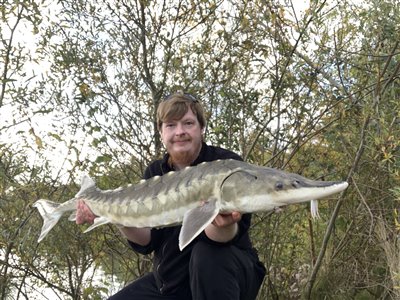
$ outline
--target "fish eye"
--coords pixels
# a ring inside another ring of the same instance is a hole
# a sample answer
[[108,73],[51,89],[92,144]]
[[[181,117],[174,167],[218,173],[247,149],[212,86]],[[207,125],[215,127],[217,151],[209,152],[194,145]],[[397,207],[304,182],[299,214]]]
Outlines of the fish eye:
[[283,189],[283,183],[281,182],[277,182],[275,186],[276,190],[280,190]]

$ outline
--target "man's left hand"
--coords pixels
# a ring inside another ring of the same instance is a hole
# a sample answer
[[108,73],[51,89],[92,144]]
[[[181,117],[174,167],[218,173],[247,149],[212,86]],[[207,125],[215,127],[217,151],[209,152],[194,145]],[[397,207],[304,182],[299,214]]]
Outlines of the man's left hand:
[[218,214],[212,223],[214,226],[219,227],[225,227],[233,224],[236,223],[241,220],[242,214],[239,212],[235,212],[237,211],[230,213],[226,214],[222,213]]

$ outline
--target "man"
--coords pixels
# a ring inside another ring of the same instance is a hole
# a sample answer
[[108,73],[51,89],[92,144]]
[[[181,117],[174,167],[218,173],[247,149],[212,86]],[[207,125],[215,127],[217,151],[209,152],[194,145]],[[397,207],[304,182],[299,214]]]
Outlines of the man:
[[[219,214],[211,224],[192,242],[181,252],[178,247],[178,237],[181,226],[169,227],[159,229],[143,228],[120,228],[133,250],[143,254],[154,252],[153,272],[139,279],[127,286],[109,299],[116,300],[128,299],[199,300],[246,300],[255,299],[265,274],[265,269],[258,259],[256,252],[252,247],[248,232],[252,215],[246,214],[242,215],[238,212],[233,212],[229,214]],[[203,136],[206,123],[203,109],[198,100],[191,95],[179,92],[168,96],[159,106],[157,112],[157,121],[162,140],[167,152],[162,159],[156,161],[149,165],[145,171],[144,178],[148,179],[157,175],[163,175],[173,170],[177,171],[189,166],[193,166],[205,161],[211,161],[219,159],[242,159],[236,154],[222,148],[207,145],[203,140]],[[77,223],[93,223],[94,216],[84,202],[80,200],[77,211]]]

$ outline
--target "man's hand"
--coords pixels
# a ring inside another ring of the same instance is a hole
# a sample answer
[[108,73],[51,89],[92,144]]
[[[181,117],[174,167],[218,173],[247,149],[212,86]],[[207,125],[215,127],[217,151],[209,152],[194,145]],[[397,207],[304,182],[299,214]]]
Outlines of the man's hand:
[[93,224],[96,217],[90,209],[85,203],[82,199],[78,200],[76,208],[77,208],[76,215],[76,224],[85,224],[83,223]]
[[[120,227],[119,229],[125,237],[131,241],[144,246],[150,243],[151,237],[151,232],[149,228],[144,228],[124,227]],[[83,223],[93,224],[96,216],[85,203],[81,198],[77,203],[76,220],[76,224],[85,224]]]
[[214,226],[219,227],[225,227],[231,225],[240,221],[242,216],[240,212],[236,212],[237,211],[228,214],[224,214],[222,213],[218,214],[212,223]]
[[238,232],[238,226],[237,222],[240,221],[242,216],[240,212],[233,212],[228,214],[218,214],[214,220],[210,225],[206,227],[205,232],[208,237],[212,240],[219,242],[224,242],[222,243],[228,242],[234,238]]

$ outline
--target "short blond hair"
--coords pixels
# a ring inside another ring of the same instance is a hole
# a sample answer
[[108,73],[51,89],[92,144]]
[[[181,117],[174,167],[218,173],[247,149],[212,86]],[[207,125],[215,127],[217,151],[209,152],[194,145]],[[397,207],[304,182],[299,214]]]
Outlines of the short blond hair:
[[173,120],[179,120],[187,113],[190,107],[191,110],[197,118],[202,129],[206,127],[206,122],[205,115],[203,107],[197,98],[189,94],[181,92],[177,92],[166,97],[159,105],[157,111],[157,126],[159,131],[161,131],[162,123]]

